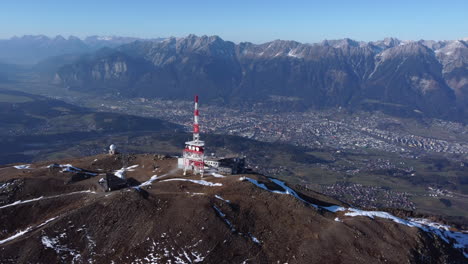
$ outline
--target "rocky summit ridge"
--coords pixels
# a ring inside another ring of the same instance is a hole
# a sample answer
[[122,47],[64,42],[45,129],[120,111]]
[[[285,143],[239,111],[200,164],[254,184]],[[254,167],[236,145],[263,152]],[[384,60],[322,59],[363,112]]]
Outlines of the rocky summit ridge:
[[[223,175],[212,171],[203,177],[191,175],[183,176],[175,158],[146,154],[134,155],[101,155],[50,162],[4,165],[0,169],[0,258],[2,263],[254,263],[466,263],[468,256],[468,233],[430,219],[412,217],[406,212],[372,211],[356,208],[316,192],[290,185],[283,181],[257,174]],[[107,192],[100,185],[101,178],[108,176],[125,174],[127,185],[119,190]]]

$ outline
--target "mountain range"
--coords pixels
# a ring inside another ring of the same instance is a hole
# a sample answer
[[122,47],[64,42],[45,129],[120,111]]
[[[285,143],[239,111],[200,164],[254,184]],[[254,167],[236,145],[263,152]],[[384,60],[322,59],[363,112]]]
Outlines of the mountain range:
[[0,61],[5,63],[18,64],[33,64],[50,57],[66,54],[81,54],[95,51],[101,48],[108,47],[116,47],[120,45],[129,43],[140,39],[138,38],[114,36],[90,36],[83,39],[73,36],[66,38],[60,35],[51,38],[43,35],[26,35],[19,37],[13,37],[9,39],[4,39],[0,40]]
[[[306,44],[293,41],[277,40],[262,44],[243,42],[237,44],[214,36],[202,36],[190,35],[186,37],[148,40],[125,38],[90,37],[83,40],[72,37],[65,39],[61,37],[45,40],[43,36],[27,36],[0,42],[0,54],[6,53],[5,45],[25,41],[37,49],[47,48],[42,57],[49,57],[41,61],[39,68],[48,69],[48,80],[67,89],[96,94],[117,94],[127,97],[191,98],[195,93],[199,94],[207,101],[232,104],[263,101],[273,97],[290,97],[296,99],[294,105],[304,108],[315,107],[346,107],[350,109],[381,110],[393,114],[408,116],[427,116],[466,121],[468,116],[468,43],[466,39],[447,41],[403,41],[393,38],[370,42],[355,41],[350,39],[328,40],[313,44]],[[17,54],[9,50],[8,54]]]
[[205,99],[227,102],[263,99],[275,95],[301,98],[305,106],[327,107],[334,106],[345,106],[369,108],[388,108],[392,111],[415,114],[422,112],[430,116],[446,117],[451,116],[466,117],[468,97],[468,43],[462,40],[448,41],[414,41],[408,42],[392,39],[374,42],[359,42],[347,39],[310,44],[278,40],[263,44],[242,43],[236,44],[217,37],[190,35],[184,38],[171,38],[158,42],[138,41],[127,44],[106,52],[98,51],[92,56],[60,68],[55,75],[55,81],[72,89],[99,92],[117,92],[127,96],[185,98],[199,92]]

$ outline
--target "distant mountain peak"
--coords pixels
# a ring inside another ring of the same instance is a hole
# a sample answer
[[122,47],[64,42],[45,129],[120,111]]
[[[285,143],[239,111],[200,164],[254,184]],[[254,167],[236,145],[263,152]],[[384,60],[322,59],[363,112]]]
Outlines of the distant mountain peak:
[[418,42],[401,42],[396,46],[394,46],[385,50],[379,54],[378,55],[384,60],[391,58],[404,57],[421,55],[422,54],[432,53],[431,49],[424,45]]
[[141,39],[129,37],[111,36],[91,36],[81,39],[75,36],[70,36],[67,38],[61,35],[51,37],[44,35],[24,35],[20,37],[16,36],[5,40],[0,40],[0,61],[2,61],[13,64],[35,64],[47,58],[68,54],[72,54],[77,55],[92,52],[105,47],[114,48],[121,45],[130,43]]
[[57,41],[66,41],[66,37],[65,39],[62,35],[58,35],[52,40]]
[[391,37],[386,37],[388,38],[384,38],[383,42],[387,45],[390,46],[398,45],[401,41],[397,38]]

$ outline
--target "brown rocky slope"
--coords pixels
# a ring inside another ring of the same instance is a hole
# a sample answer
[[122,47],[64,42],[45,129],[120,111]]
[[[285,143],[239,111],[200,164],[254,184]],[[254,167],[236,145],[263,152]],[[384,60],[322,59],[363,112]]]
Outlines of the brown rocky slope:
[[[0,168],[0,263],[370,263],[466,263],[466,233],[456,230],[435,231],[435,223],[423,225],[424,220],[406,220],[388,215],[348,208],[341,202],[317,193],[305,191],[297,192],[278,180],[260,175],[246,175],[224,176],[210,173],[203,178],[192,175],[183,176],[181,170],[176,169],[176,159],[146,154],[130,156],[114,156],[102,155],[59,161],[55,167],[48,168],[50,161],[26,166]],[[121,168],[126,163],[126,177],[133,186],[106,193],[98,182],[106,172],[114,173]]]

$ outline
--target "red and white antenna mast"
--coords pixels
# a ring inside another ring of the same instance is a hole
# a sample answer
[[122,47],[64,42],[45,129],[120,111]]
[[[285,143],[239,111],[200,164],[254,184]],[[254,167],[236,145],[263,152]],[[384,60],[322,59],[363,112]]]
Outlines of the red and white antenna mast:
[[201,141],[200,138],[199,118],[198,101],[198,95],[196,95],[195,98],[194,110],[193,137],[192,141],[185,142],[185,148],[183,152],[184,171],[184,175],[186,175],[187,170],[192,170],[194,174],[198,173],[203,177],[205,163],[204,165],[204,141]]
[[198,141],[200,140],[199,129],[199,118],[198,101],[198,95],[195,95],[194,115],[193,133],[193,141]]

